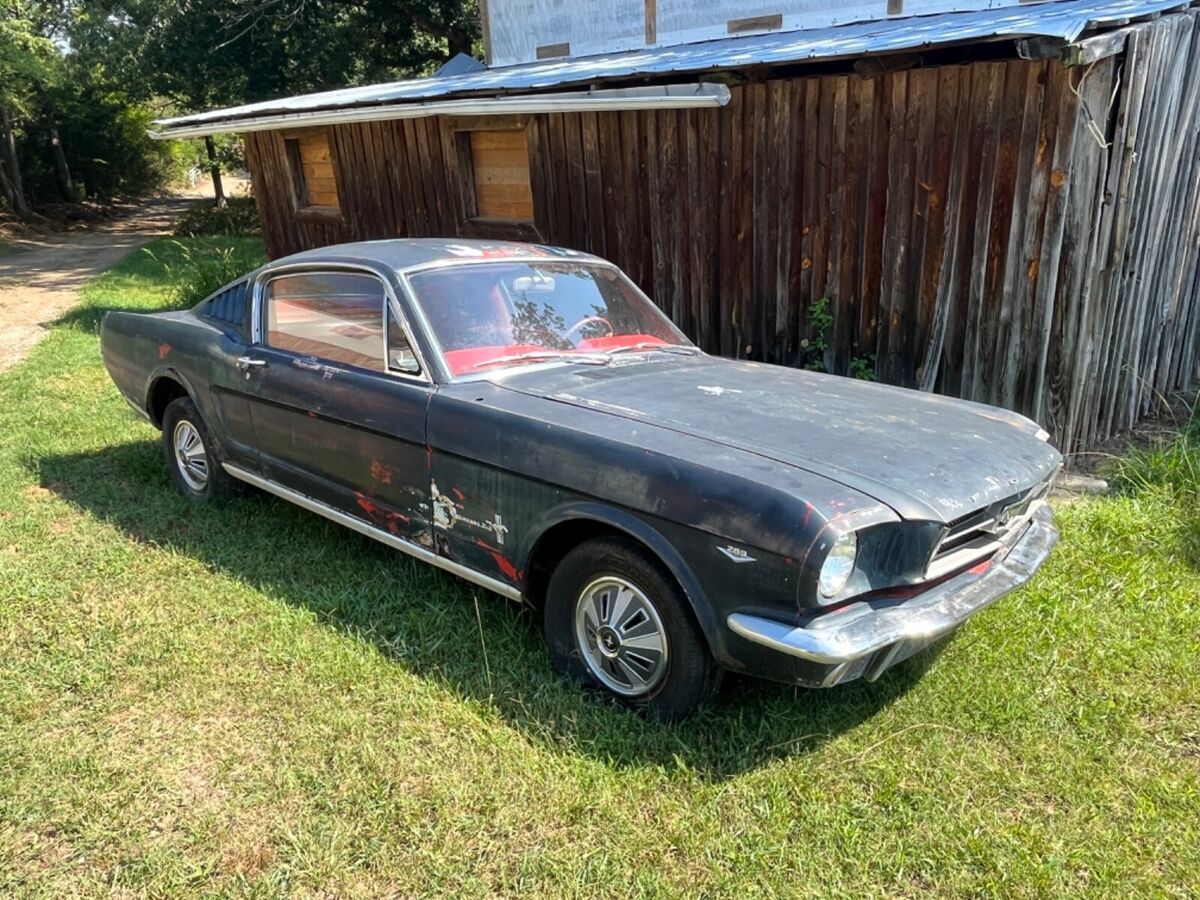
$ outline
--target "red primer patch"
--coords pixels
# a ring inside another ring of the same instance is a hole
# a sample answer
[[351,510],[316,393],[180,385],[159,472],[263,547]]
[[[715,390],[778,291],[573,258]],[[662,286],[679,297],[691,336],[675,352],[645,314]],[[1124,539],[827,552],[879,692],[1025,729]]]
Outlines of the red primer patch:
[[486,550],[493,559],[504,576],[511,582],[519,582],[521,579],[520,573],[517,569],[500,551],[481,539],[476,539],[475,543],[480,547]]
[[460,502],[465,499],[465,495],[461,489],[456,486],[452,487],[452,492],[455,496]]
[[165,359],[171,352],[173,348],[169,343],[163,342],[158,345],[158,356],[160,360]]

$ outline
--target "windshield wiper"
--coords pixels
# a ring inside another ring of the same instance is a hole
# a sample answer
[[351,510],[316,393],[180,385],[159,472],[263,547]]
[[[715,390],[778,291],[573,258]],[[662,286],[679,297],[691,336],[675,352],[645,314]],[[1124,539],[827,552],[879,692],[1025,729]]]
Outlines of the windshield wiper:
[[524,353],[507,355],[492,358],[473,364],[473,369],[510,362],[529,362],[559,360],[573,361],[595,365],[607,365],[610,361],[607,355],[585,354],[563,351],[533,351]]
[[700,352],[698,348],[681,345],[672,345],[646,341],[605,351],[610,354],[645,351],[656,351],[678,355],[694,356]]

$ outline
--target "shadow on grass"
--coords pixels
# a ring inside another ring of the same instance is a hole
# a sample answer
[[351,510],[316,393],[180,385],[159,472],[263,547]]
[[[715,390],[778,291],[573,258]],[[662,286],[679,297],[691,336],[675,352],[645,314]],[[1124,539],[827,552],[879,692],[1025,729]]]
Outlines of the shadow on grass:
[[537,620],[530,613],[442,572],[278,499],[256,492],[222,507],[194,507],[169,488],[159,443],[142,440],[90,453],[50,456],[26,461],[43,485],[79,507],[117,526],[134,541],[178,551],[287,603],[312,611],[322,623],[371,642],[390,660],[450,688],[462,698],[494,712],[535,741],[602,759],[609,765],[684,768],[710,779],[724,779],[782,757],[807,753],[881,711],[915,684],[941,647],[935,647],[885,674],[875,684],[855,683],[830,691],[810,691],[739,677],[728,678],[715,706],[672,728],[643,720],[621,708],[584,695],[552,674]]

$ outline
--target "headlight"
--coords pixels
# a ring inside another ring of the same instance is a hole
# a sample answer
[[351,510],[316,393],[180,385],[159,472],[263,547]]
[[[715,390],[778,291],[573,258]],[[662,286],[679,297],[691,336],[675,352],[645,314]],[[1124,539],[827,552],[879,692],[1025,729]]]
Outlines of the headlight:
[[818,586],[821,594],[827,598],[835,596],[845,587],[853,571],[857,553],[857,536],[853,531],[839,537],[830,550],[820,570]]

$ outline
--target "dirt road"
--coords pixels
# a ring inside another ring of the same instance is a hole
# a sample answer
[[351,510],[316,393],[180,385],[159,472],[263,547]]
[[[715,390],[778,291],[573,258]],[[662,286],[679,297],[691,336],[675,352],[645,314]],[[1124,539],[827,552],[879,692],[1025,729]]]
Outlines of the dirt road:
[[197,199],[169,197],[143,202],[131,216],[99,225],[87,231],[71,232],[24,240],[7,238],[13,249],[0,257],[0,372],[18,363],[46,333],[49,326],[78,301],[78,289],[89,279],[115,264],[127,255],[156,237],[170,232],[175,222]]

